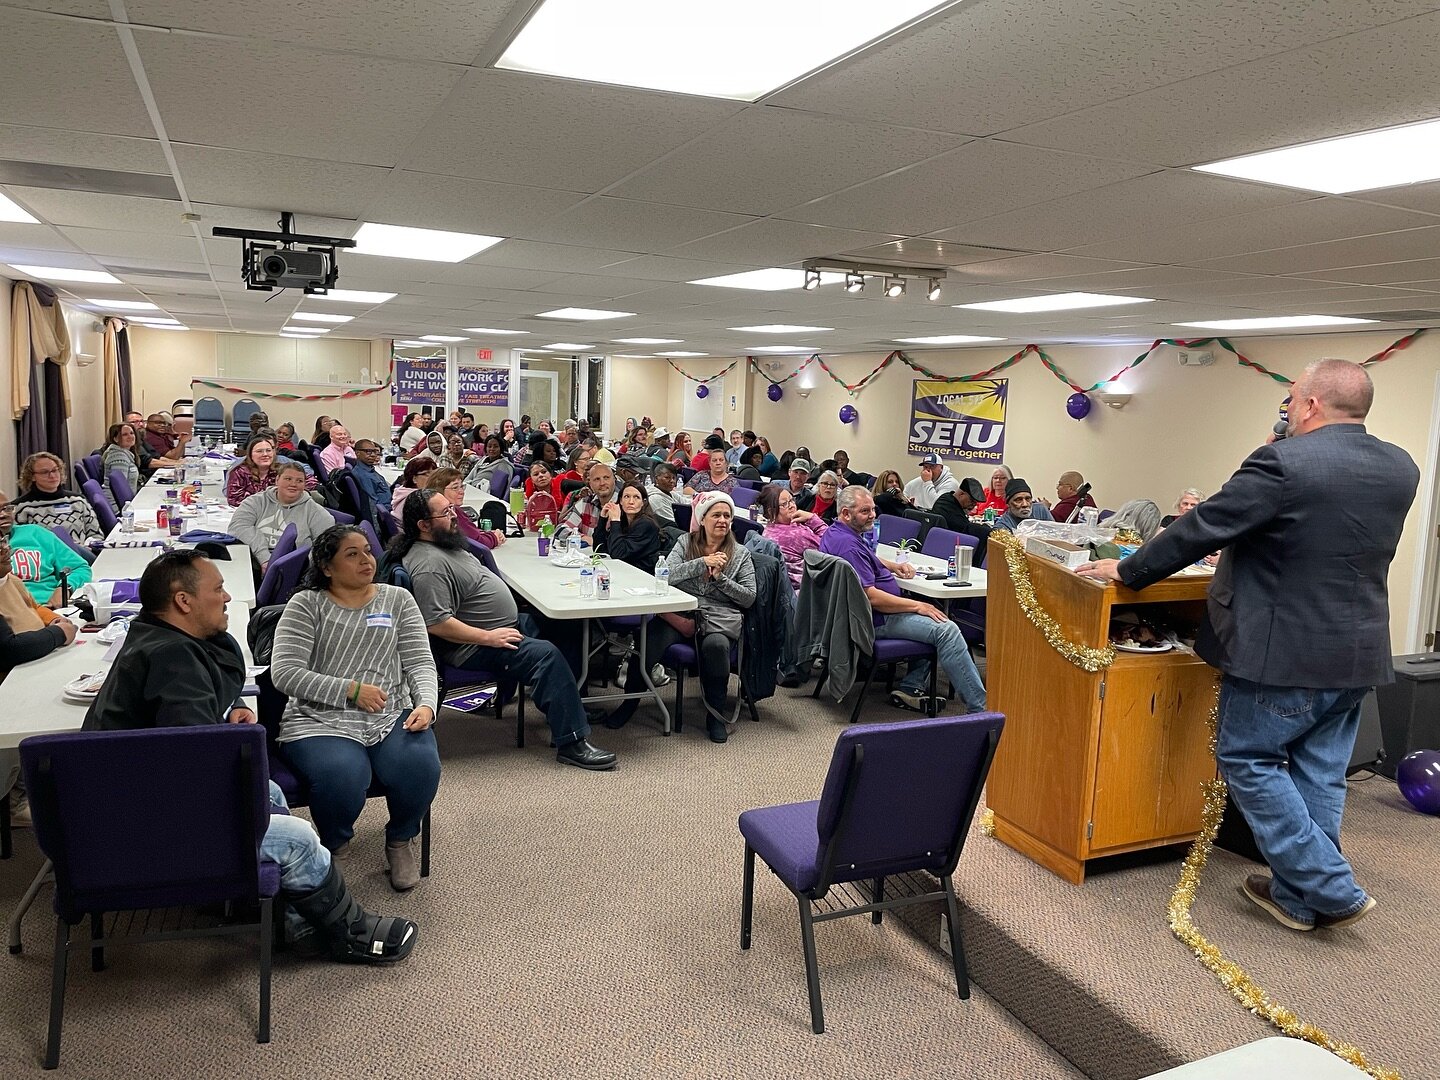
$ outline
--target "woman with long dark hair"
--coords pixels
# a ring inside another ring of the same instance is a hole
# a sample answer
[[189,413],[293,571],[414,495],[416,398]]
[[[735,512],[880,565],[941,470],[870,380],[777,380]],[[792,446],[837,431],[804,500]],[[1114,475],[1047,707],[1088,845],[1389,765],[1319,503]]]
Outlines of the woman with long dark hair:
[[130,423],[112,424],[108,430],[106,446],[102,450],[101,463],[104,490],[117,510],[122,509],[111,488],[111,476],[113,471],[120,471],[134,493],[142,485],[139,467],[140,461],[137,449],[137,435],[135,429]]
[[432,725],[438,705],[438,683],[426,627],[414,598],[405,590],[375,582],[376,561],[364,533],[354,526],[334,526],[315,539],[302,589],[289,601],[276,627],[270,672],[275,688],[288,696],[278,739],[289,762],[309,785],[311,815],[324,846],[342,854],[350,842],[372,780],[378,778],[387,790],[386,855],[392,887],[402,892],[419,883],[419,859],[415,840],[438,787],[440,766]]
[[627,482],[621,486],[617,500],[605,504],[593,535],[595,551],[607,553],[612,559],[625,562],[648,574],[653,572],[661,550],[662,542],[659,523],[649,505],[647,493],[639,483]]

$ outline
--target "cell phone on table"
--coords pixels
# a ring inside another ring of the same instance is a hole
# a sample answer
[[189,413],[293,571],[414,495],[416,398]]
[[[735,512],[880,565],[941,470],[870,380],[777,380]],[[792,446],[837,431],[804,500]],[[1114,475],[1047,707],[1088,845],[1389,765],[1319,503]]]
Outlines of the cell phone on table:
[[971,587],[971,583],[967,581],[949,580],[944,583],[944,587],[951,588]]
[[946,571],[931,571],[923,574],[924,579],[932,581],[946,579],[948,575]]

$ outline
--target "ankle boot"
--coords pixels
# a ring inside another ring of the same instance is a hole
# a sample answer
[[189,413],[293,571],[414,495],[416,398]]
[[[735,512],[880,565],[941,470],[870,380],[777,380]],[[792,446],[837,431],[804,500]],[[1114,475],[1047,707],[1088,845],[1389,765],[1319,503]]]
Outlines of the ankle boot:
[[332,862],[329,875],[317,889],[307,893],[287,895],[286,899],[302,917],[315,926],[323,937],[331,957],[345,962],[378,964],[402,960],[413,949],[418,933],[416,923],[400,917],[372,915],[363,908],[350,892],[338,867]]

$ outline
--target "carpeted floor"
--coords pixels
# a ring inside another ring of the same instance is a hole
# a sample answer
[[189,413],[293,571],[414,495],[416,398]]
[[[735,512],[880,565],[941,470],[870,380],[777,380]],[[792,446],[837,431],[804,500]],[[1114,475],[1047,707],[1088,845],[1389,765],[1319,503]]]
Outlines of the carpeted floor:
[[[84,955],[72,962],[60,1075],[87,1078],[293,1077],[645,1077],[827,1076],[1068,1078],[1081,1074],[977,988],[968,1002],[958,1000],[948,960],[898,925],[873,926],[862,916],[817,928],[828,1032],[810,1034],[795,904],[768,872],[758,875],[754,947],[741,954],[737,929],[742,848],[735,817],[744,808],[816,796],[845,712],[784,691],[762,707],[762,724],[742,722],[729,745],[713,746],[699,729],[663,739],[648,708],[620,733],[599,732],[595,740],[623,755],[616,773],[593,775],[557,765],[534,712],[527,750],[512,747],[513,724],[447,713],[439,733],[445,772],[434,812],[434,874],[409,896],[396,897],[382,877],[383,807],[371,803],[345,873],[368,903],[415,917],[422,939],[406,964],[384,971],[281,958],[276,969],[273,1043],[256,1047],[254,949],[234,943],[166,944],[111,950],[109,971],[93,974]],[[46,892],[26,922],[23,956],[0,956],[0,1070],[6,1078],[38,1073],[45,1031],[52,929]],[[15,858],[0,865],[0,909],[9,912],[39,864],[32,839],[22,831]],[[983,893],[990,869],[966,856],[957,879]],[[869,716],[896,718],[876,690]]]
[[[967,843],[961,892],[972,974],[992,995],[1092,1078],[1128,1080],[1276,1033],[1266,1022],[1244,1011],[1169,931],[1165,908],[1177,880],[1184,848],[1170,849],[1090,874],[1082,887],[1071,886],[1004,845],[981,835],[977,825]],[[1440,881],[1433,872],[1440,821],[1411,810],[1390,780],[1374,776],[1351,784],[1341,840],[1361,882],[1380,902],[1367,919],[1351,928],[1300,933],[1285,929],[1242,897],[1237,888],[1245,875],[1264,868],[1216,848],[1203,875],[1193,916],[1201,931],[1276,1000],[1331,1035],[1359,1046],[1372,1062],[1398,1069],[1409,1080],[1440,1076],[1434,1057],[1436,1015],[1440,1010],[1440,977],[1433,958],[1440,919]]]

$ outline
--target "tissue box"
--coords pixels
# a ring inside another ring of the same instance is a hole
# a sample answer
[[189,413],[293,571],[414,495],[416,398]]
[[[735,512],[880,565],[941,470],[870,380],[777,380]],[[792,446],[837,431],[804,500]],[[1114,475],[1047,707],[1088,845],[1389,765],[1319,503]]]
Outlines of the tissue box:
[[1073,569],[1091,560],[1089,548],[1079,546],[1064,540],[1048,539],[1032,536],[1025,540],[1025,551],[1056,562],[1069,569]]

